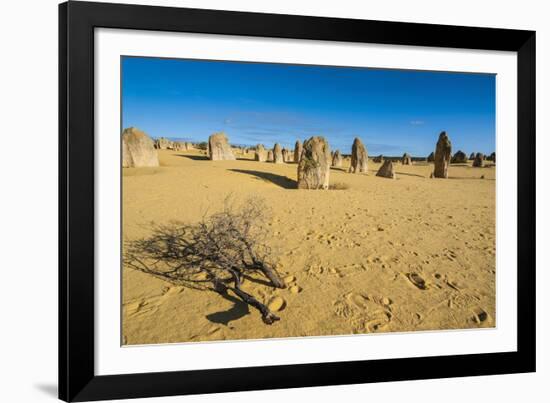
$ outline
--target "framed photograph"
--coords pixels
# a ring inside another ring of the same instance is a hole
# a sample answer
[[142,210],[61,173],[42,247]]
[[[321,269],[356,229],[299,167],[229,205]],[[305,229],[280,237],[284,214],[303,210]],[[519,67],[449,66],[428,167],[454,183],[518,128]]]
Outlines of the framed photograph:
[[535,32],[516,30],[98,3],[70,2],[59,5],[59,145],[60,149],[59,398],[68,402],[513,373],[535,371]]

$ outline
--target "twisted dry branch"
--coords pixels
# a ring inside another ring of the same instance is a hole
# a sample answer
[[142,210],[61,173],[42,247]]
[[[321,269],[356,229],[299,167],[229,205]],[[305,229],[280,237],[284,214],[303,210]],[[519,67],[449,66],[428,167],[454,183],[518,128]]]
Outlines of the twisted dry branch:
[[268,279],[273,287],[280,289],[285,287],[271,260],[271,249],[265,242],[267,231],[262,224],[270,212],[259,198],[251,198],[238,207],[228,198],[224,204],[223,210],[208,217],[203,217],[199,224],[192,224],[177,222],[161,225],[151,224],[152,234],[148,237],[125,243],[124,263],[127,267],[147,273],[173,283],[187,285],[194,284],[197,273],[205,273],[206,280],[200,281],[210,283],[214,291],[224,294],[230,291],[247,304],[255,308],[261,313],[264,323],[271,324],[280,319],[262,303],[241,288],[241,276],[253,272],[260,272]]

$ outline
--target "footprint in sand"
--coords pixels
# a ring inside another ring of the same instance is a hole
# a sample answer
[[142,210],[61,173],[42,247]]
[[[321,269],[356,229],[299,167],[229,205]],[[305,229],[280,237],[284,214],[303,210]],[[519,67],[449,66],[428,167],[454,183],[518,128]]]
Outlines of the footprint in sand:
[[445,256],[451,261],[455,261],[457,257],[457,253],[455,251],[451,250],[445,250]]
[[358,308],[362,309],[366,309],[367,308],[367,304],[366,304],[369,299],[367,296],[365,296],[351,292],[345,296],[346,300],[357,307]]
[[391,301],[386,297],[372,299],[366,295],[351,292],[344,295],[343,298],[334,302],[335,310],[335,314],[346,319],[349,323],[351,328],[354,333],[364,333],[375,332],[383,329],[389,325],[392,320],[392,314],[390,308],[384,303],[391,304]]
[[173,287],[167,287],[163,289],[163,297],[166,298],[170,296],[176,295],[181,293],[184,292],[185,288],[182,286],[175,286]]
[[413,272],[414,273],[409,273],[407,274],[407,278],[413,285],[419,289],[424,290],[426,290],[428,287],[424,279],[418,274]]
[[125,306],[127,314],[131,317],[136,316],[140,316],[148,314],[158,312],[158,307],[156,303],[155,303],[160,297],[155,297],[148,300],[144,300],[137,302],[130,303]]
[[290,275],[286,276],[283,280],[283,282],[287,285],[291,284],[292,283],[296,280],[295,276]]
[[453,306],[455,306],[460,309],[462,309],[470,307],[476,303],[475,298],[469,294],[461,292],[462,293],[456,293],[451,298]]
[[312,277],[318,279],[320,279],[320,276],[323,274],[324,270],[322,266],[314,265],[313,265],[306,269],[306,273],[308,277]]
[[181,286],[177,286],[173,287],[163,287],[161,290],[161,295],[151,297],[136,301],[132,301],[124,304],[124,308],[126,313],[129,317],[138,316],[155,313],[158,311],[164,300],[183,292],[185,288]]
[[302,288],[296,285],[289,287],[289,291],[293,294],[297,294],[301,292],[302,290]]
[[453,280],[448,280],[445,282],[447,286],[459,292],[463,290],[461,289],[467,288],[463,284]]
[[374,319],[367,320],[364,324],[365,329],[369,332],[374,332],[379,330],[383,330],[391,321],[391,314],[382,311],[378,311]]
[[388,306],[393,302],[387,297],[382,297],[380,300],[381,303],[386,306]]
[[286,307],[286,302],[282,297],[278,296],[273,296],[270,300],[267,305],[268,309],[272,312],[276,312],[281,311]]
[[341,270],[336,268],[329,268],[329,274],[334,275],[336,275],[342,278],[343,277],[345,277],[345,275],[341,273]]
[[489,317],[489,314],[488,316],[487,312],[480,308],[476,308],[474,311],[474,315],[472,318],[473,321],[479,325],[486,321]]

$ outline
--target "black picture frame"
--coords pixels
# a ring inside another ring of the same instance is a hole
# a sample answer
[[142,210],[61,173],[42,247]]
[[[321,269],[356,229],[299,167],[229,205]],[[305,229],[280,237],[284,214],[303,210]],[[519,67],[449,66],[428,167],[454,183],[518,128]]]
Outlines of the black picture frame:
[[[59,398],[66,401],[83,401],[330,385],[529,372],[535,372],[535,32],[516,30],[284,15],[70,1],[59,5],[59,306]],[[236,35],[333,41],[510,51],[517,52],[518,172],[517,340],[518,350],[514,352],[275,366],[96,376],[94,370],[94,29],[99,27],[125,29]]]

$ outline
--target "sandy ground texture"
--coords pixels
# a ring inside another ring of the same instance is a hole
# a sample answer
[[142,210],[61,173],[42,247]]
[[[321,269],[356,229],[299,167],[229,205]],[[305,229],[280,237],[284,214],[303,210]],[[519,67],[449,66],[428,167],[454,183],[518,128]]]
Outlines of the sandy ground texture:
[[129,168],[123,170],[123,239],[132,240],[150,235],[149,222],[160,224],[174,220],[195,223],[206,213],[220,210],[227,195],[243,200],[253,195],[262,197],[274,213],[266,223],[270,233],[268,242],[276,253],[278,269],[288,286],[284,289],[269,288],[261,278],[248,277],[242,288],[267,304],[276,296],[283,305],[276,314],[282,319],[271,326],[262,323],[260,312],[231,296],[225,298],[210,290],[173,284],[123,265],[123,344],[140,344],[239,339],[246,339],[489,327],[495,327],[495,167],[473,168],[468,164],[451,166],[448,179],[429,179],[434,165],[416,162],[413,166],[396,165],[397,180],[374,176],[380,165],[369,161],[369,174],[348,174],[345,169],[332,169],[330,183],[345,189],[323,191],[295,190],[296,163],[277,164],[252,161],[253,153],[238,156],[237,161],[210,161],[199,151],[180,152],[161,150],[159,154],[161,166],[157,168]]

